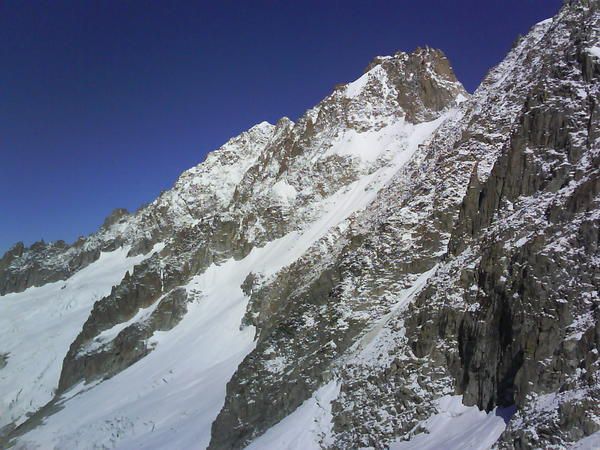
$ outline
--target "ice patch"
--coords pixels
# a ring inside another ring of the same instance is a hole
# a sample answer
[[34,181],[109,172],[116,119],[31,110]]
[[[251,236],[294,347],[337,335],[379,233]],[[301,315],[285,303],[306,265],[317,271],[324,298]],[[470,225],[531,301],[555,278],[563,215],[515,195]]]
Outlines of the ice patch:
[[459,105],[468,100],[468,98],[462,94],[459,93],[456,97],[455,99],[455,103],[458,105]]
[[546,19],[539,22],[535,25],[547,25],[553,22],[553,17]]

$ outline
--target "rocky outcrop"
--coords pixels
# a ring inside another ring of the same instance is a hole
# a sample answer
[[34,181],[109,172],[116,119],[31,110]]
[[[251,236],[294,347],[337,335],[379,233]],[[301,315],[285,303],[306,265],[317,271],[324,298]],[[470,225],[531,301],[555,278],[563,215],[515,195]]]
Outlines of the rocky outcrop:
[[102,228],[107,229],[116,224],[121,223],[121,224],[125,222],[127,217],[130,215],[127,209],[121,208],[115,208],[108,217],[107,216],[102,225]]
[[[59,393],[83,378],[87,382],[108,378],[125,369],[149,353],[152,349],[152,344],[148,341],[156,331],[167,331],[176,326],[185,314],[187,310],[188,295],[184,288],[175,288],[160,297],[155,308],[144,317],[128,325],[126,321],[120,322],[126,325],[120,330],[115,330],[115,336],[108,335],[109,339],[105,342],[102,334],[95,335],[93,340],[87,340],[84,344],[80,344],[81,335],[72,348],[64,363],[59,384]],[[139,296],[141,285],[137,285]],[[75,349],[79,352],[73,355]]]
[[[21,241],[6,252],[0,261],[0,295],[12,292],[20,292],[32,286],[38,286],[50,282],[66,279],[70,273],[68,265],[62,264],[57,267],[52,266],[48,267],[43,261],[48,260],[54,261],[58,255],[64,251],[66,244],[61,241],[49,245],[42,241],[34,243],[30,248],[25,248]],[[74,264],[86,264],[88,257],[83,257]]]
[[0,261],[0,296],[13,292],[21,292],[30,287],[41,286],[48,283],[65,280],[75,273],[98,259],[102,251],[111,251],[121,246],[124,242],[120,237],[111,235],[115,230],[108,224],[112,224],[107,217],[103,231],[107,236],[98,242],[92,238],[81,238],[71,245],[59,240],[51,243],[40,241],[36,242],[27,248],[21,241],[7,251]]
[[[59,385],[59,392],[63,392],[81,380],[90,381],[110,377],[131,365],[150,352],[153,347],[147,342],[154,332],[169,329],[177,324],[186,311],[187,292],[181,287],[193,274],[200,273],[212,264],[231,258],[243,258],[251,249],[238,234],[239,225],[214,218],[191,228],[179,231],[167,247],[135,267],[132,273],[127,273],[119,285],[114,287],[110,295],[96,302],[81,332],[71,346],[64,360]],[[106,340],[103,336],[120,327],[119,333]],[[152,309],[148,317],[138,317],[142,311]]]

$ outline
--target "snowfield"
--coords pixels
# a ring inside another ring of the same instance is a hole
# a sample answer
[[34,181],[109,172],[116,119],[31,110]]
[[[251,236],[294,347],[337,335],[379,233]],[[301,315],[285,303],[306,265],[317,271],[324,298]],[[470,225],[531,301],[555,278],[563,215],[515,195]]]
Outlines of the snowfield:
[[0,428],[13,421],[20,425],[25,419],[25,415],[35,411],[52,399],[54,391],[57,387],[63,360],[71,343],[75,339],[93,307],[94,302],[109,294],[113,286],[119,283],[125,274],[144,259],[161,249],[163,245],[158,245],[148,254],[143,256],[127,257],[129,246],[107,253],[103,253],[98,260],[75,274],[67,280],[30,288],[23,292],[10,294],[0,297],[0,354],[7,354],[7,365],[0,373]]

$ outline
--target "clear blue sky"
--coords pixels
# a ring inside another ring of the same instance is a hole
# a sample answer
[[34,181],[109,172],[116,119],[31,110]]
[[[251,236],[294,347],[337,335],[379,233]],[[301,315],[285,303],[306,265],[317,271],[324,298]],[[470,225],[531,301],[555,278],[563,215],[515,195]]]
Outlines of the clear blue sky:
[[93,232],[115,206],[133,210],[171,186],[181,172],[201,161],[206,153],[261,120],[273,122],[284,115],[294,119],[327,95],[336,83],[354,80],[374,56],[427,45],[443,49],[466,88],[472,92],[488,69],[502,59],[519,33],[524,34],[536,22],[553,15],[560,8],[561,0],[369,1],[201,1],[71,0],[0,0],[0,253],[20,239],[28,244],[38,239],[73,241],[77,236]]

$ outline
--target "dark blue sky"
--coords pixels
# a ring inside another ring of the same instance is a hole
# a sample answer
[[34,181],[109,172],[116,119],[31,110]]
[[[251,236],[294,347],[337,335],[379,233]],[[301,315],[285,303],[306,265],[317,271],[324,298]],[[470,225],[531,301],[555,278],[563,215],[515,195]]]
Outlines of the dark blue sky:
[[19,239],[29,243],[40,239],[73,241],[77,236],[94,231],[114,207],[136,208],[170,187],[181,172],[201,161],[208,152],[263,119],[272,122],[285,115],[294,119],[329,93],[335,84],[356,79],[374,56],[427,45],[443,49],[466,88],[472,92],[488,69],[502,59],[519,33],[523,34],[536,22],[553,15],[559,8],[561,0],[369,1],[137,1],[133,0],[73,1],[0,0],[0,253]]

